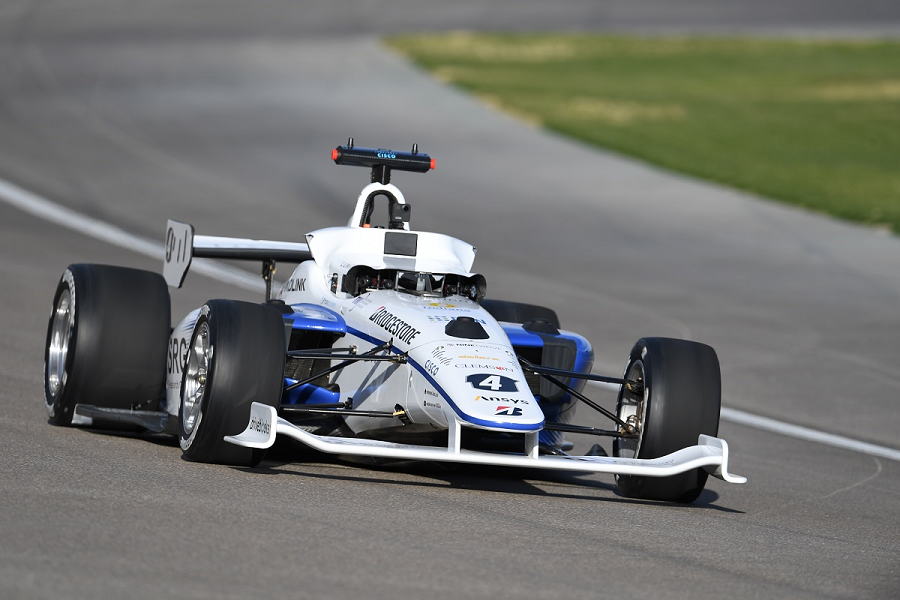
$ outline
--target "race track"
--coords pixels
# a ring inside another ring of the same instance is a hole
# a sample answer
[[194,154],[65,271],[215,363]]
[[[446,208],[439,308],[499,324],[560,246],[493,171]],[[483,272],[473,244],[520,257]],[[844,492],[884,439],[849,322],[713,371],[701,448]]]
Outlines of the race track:
[[[591,3],[429,2],[414,9],[397,0],[329,3],[147,0],[129,7],[110,0],[8,1],[0,10],[0,181],[130,235],[160,243],[167,217],[192,222],[198,233],[301,241],[308,230],[346,222],[367,173],[333,165],[329,151],[352,135],[360,145],[405,149],[415,142],[438,161],[427,175],[395,174],[394,181],[413,205],[413,227],[455,235],[478,246],[476,268],[488,278],[489,296],[552,305],[566,326],[594,342],[597,373],[619,373],[632,343],[645,334],[689,338],[714,345],[722,362],[724,414],[720,434],[732,445],[732,470],[750,479],[743,487],[712,480],[698,502],[688,507],[629,500],[617,495],[612,478],[426,466],[381,471],[331,460],[286,445],[255,470],[188,463],[172,440],[53,427],[47,424],[41,389],[43,344],[52,295],[62,270],[72,262],[101,262],[159,271],[160,262],[132,243],[112,245],[80,220],[38,216],[36,204],[0,202],[0,351],[3,461],[0,471],[0,597],[5,598],[472,598],[529,596],[543,598],[884,598],[900,596],[900,359],[900,238],[783,206],[622,159],[526,126],[432,80],[377,43],[380,33],[426,29],[484,28],[691,31],[837,32],[866,35],[900,32],[900,4],[884,2],[731,2],[728,10],[702,0]],[[262,294],[193,272],[172,298],[177,317],[212,297],[260,300]],[[831,435],[880,450],[878,455],[802,439],[804,430]],[[788,424],[782,434],[741,423],[752,414]],[[594,397],[611,406],[615,395],[596,389]],[[594,440],[575,440],[582,451]]]

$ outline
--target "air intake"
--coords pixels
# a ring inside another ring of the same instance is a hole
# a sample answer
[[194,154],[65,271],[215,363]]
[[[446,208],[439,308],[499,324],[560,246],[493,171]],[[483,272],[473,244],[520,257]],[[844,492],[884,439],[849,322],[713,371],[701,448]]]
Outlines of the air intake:
[[482,325],[476,321],[473,317],[461,316],[449,322],[445,328],[445,333],[450,336],[458,338],[469,339],[488,339],[489,336]]

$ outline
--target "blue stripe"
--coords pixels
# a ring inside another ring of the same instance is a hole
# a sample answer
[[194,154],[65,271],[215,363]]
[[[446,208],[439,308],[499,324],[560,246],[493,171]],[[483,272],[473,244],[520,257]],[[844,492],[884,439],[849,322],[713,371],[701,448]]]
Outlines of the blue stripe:
[[[424,376],[427,381],[437,390],[453,409],[456,414],[464,421],[474,425],[498,429],[530,432],[540,430],[544,424],[544,420],[537,424],[523,424],[493,421],[473,417],[463,412],[453,401],[450,396],[423,367],[407,356],[408,363]],[[377,346],[386,343],[348,325],[348,332],[355,336]],[[398,354],[404,354],[397,348],[392,345],[391,350]]]

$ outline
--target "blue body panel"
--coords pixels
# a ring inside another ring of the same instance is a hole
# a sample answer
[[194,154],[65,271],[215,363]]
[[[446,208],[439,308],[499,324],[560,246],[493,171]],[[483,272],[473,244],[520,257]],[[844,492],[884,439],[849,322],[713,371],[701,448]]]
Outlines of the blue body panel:
[[336,312],[320,306],[309,304],[295,304],[290,306],[294,312],[293,314],[282,314],[285,322],[292,321],[292,328],[298,330],[309,330],[324,331],[336,333],[343,335],[347,332],[347,325],[343,318]]
[[[539,405],[543,412],[547,423],[565,423],[570,422],[578,399],[567,393],[561,399],[551,402],[536,396]],[[593,365],[593,349],[589,342],[582,336],[568,332],[561,332],[558,337],[574,341],[576,350],[575,363],[571,370],[582,373],[589,373]],[[524,329],[522,325],[502,323],[503,328],[514,347],[542,348],[544,344],[542,336],[548,334],[537,334]],[[555,446],[561,444],[563,436],[562,432],[542,430],[539,439],[540,443]],[[573,379],[569,383],[569,387],[580,393],[586,383],[584,379]]]
[[[333,333],[342,336],[347,333],[347,326],[345,320],[337,313],[321,306],[309,304],[295,304],[290,306],[293,310],[293,314],[285,313],[283,317],[286,323],[290,322],[293,330],[308,330]],[[319,386],[309,383],[294,389],[284,395],[282,399],[282,404],[330,404],[340,402],[340,393],[327,390]],[[285,386],[296,383],[296,380],[285,377]]]
[[[282,404],[331,404],[340,402],[340,393],[335,391],[331,391],[311,383],[309,383],[292,390],[286,393],[282,398]],[[286,386],[296,383],[297,380],[285,377],[284,381]]]

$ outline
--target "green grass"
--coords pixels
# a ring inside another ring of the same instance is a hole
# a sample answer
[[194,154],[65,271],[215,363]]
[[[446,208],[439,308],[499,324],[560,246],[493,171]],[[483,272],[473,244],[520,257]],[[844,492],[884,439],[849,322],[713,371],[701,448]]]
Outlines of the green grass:
[[471,91],[486,101],[529,122],[663,166],[815,210],[900,232],[900,40],[763,39],[691,37],[635,37],[580,34],[450,34],[395,36],[386,42],[433,72],[436,77]]

